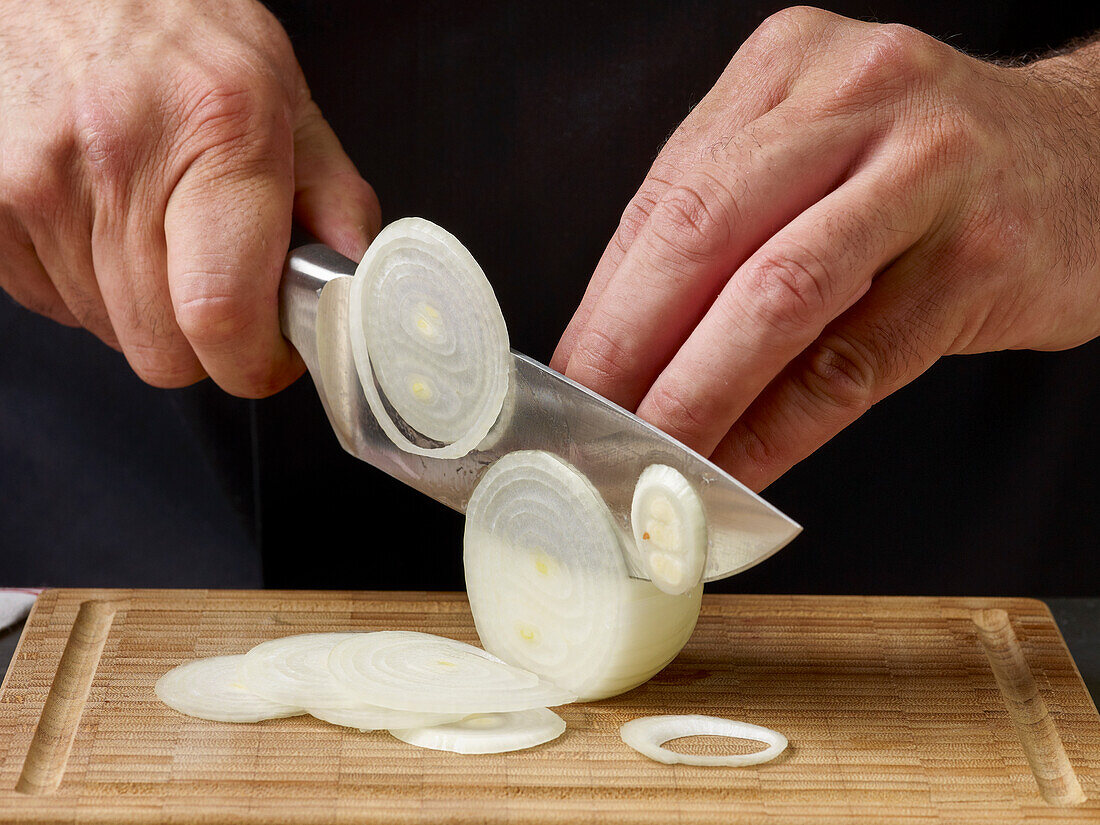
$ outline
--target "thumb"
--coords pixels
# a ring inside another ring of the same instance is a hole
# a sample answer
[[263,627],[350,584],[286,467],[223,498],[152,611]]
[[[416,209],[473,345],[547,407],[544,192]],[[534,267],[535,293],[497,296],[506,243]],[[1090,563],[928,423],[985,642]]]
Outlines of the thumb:
[[294,129],[294,165],[295,185],[294,216],[303,227],[319,240],[352,259],[359,260],[374,237],[380,231],[381,213],[377,197],[372,187],[359,174],[315,102],[308,100],[299,110]]

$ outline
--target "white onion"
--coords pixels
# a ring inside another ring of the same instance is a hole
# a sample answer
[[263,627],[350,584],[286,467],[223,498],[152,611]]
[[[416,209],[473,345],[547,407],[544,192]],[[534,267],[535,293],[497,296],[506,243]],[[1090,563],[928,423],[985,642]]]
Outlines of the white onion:
[[358,705],[357,707],[340,709],[326,708],[310,708],[309,713],[316,718],[331,724],[358,729],[363,732],[396,728],[433,726],[457,721],[463,718],[465,714],[459,713],[435,713],[403,711],[369,705]]
[[511,711],[564,704],[575,700],[575,696],[530,672],[506,663],[483,650],[455,640],[413,631],[382,631],[368,634],[357,634],[335,646],[329,658],[329,667],[340,683],[365,703],[406,711],[467,714]]
[[686,478],[672,467],[656,464],[645,468],[636,485],[631,508],[631,525],[645,572],[660,590],[673,594],[685,593],[701,581],[707,557],[707,525],[701,500]]
[[235,722],[252,722],[304,714],[304,709],[263,698],[246,689],[239,680],[239,671],[244,655],[231,655],[196,660],[177,667],[162,676],[155,685],[155,693],[162,702],[180,713],[212,721]]
[[475,624],[484,648],[502,659],[539,674],[588,701],[627,691],[652,677],[678,653],[693,631],[701,600],[702,584],[681,595],[662,594],[652,583],[628,578],[619,532],[605,503],[587,479],[561,458],[542,451],[518,451],[501,458],[483,475],[468,504],[464,546],[465,578]]
[[391,729],[390,733],[400,740],[419,747],[465,754],[481,754],[506,752],[525,749],[556,739],[566,730],[566,724],[560,716],[546,708],[536,708],[506,713],[477,714],[449,724],[409,729]]
[[[666,764],[683,764],[697,766],[747,766],[760,764],[772,760],[787,747],[788,741],[784,735],[771,729],[744,722],[703,715],[665,715],[638,718],[623,724],[619,732],[623,742],[645,756]],[[701,755],[679,753],[661,746],[668,741],[680,738],[701,735],[746,739],[767,743],[768,747],[761,751],[747,754]]]
[[261,643],[245,654],[240,673],[242,683],[251,691],[273,701],[314,709],[352,709],[362,704],[338,682],[328,669],[328,658],[334,646],[354,633],[316,633],[284,637]]
[[[358,266],[350,291],[349,316],[353,354],[366,400],[385,433],[401,450],[435,458],[459,458],[479,445],[498,418],[510,385],[512,366],[507,329],[493,290],[476,260],[454,236],[429,221],[406,217],[387,226],[373,241]],[[410,440],[390,417],[375,386],[375,378],[390,405],[410,428],[444,446],[424,448]]]

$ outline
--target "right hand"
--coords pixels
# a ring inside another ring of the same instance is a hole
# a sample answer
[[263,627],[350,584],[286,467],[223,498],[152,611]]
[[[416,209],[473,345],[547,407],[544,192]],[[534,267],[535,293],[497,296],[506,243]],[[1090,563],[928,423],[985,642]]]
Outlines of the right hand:
[[137,375],[156,387],[180,387],[210,375],[226,392],[256,398],[277,392],[302,374],[301,360],[279,331],[277,295],[293,214],[312,234],[349,257],[359,258],[381,225],[376,194],[357,172],[312,99],[284,30],[256,0],[162,0],[156,4],[115,0],[75,4],[61,0],[0,0],[0,286],[25,307],[71,326],[82,326],[125,355]]

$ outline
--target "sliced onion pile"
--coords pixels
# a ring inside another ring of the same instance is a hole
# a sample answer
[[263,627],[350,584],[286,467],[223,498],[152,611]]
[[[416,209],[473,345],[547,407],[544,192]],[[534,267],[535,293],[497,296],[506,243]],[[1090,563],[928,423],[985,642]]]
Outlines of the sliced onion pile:
[[483,475],[468,504],[464,544],[465,578],[475,624],[485,649],[504,660],[546,677],[586,701],[618,694],[641,684],[665,666],[686,643],[698,617],[702,588],[700,584],[681,596],[662,593],[652,583],[629,578],[623,554],[622,539],[609,509],[589,481],[564,460],[543,451],[516,451],[501,458]]
[[631,525],[645,571],[660,590],[672,594],[684,593],[698,585],[701,580],[706,561],[708,537],[705,516],[700,498],[685,477],[672,467],[656,464],[645,468],[636,485],[631,508]]
[[[620,734],[624,743],[653,760],[667,764],[683,764],[697,766],[728,766],[735,767],[762,764],[775,758],[788,746],[788,740],[784,735],[768,728],[743,722],[705,715],[665,715],[638,718],[621,725]],[[703,755],[680,753],[664,747],[664,743],[679,738],[701,735],[753,740],[765,743],[769,746],[761,751],[747,754]]]
[[[386,435],[400,448],[411,453],[439,458],[460,458],[481,444],[500,415],[510,386],[512,367],[507,328],[491,286],[474,258],[454,236],[427,220],[406,217],[387,226],[373,241],[358,266],[350,289],[349,320],[354,358],[366,400]],[[377,388],[408,427],[442,446],[420,446],[401,431],[386,409]]]
[[480,649],[458,641],[420,632],[383,631],[371,633],[336,633],[304,634],[263,642],[244,655],[214,657],[190,662],[168,672],[156,683],[155,692],[162,702],[185,714],[214,721],[249,722],[308,713],[323,721],[364,731],[391,729],[399,739],[425,741],[425,746],[463,753],[492,753],[531,747],[559,736],[565,723],[544,706],[572,701],[575,697],[532,673],[504,663]]

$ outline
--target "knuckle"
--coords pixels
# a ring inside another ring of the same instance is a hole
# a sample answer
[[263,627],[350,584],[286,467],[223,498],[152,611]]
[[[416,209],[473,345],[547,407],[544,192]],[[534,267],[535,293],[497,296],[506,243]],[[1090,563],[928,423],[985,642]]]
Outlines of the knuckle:
[[622,214],[619,224],[613,236],[613,242],[620,252],[624,254],[628,251],[648,220],[659,199],[651,190],[644,188],[636,194]]
[[682,173],[677,165],[667,157],[668,151],[667,146],[651,167],[643,185],[628,204],[621,217],[612,241],[623,255],[629,249],[650,218],[661,199],[661,195],[681,177]]
[[898,94],[931,79],[938,64],[936,49],[932,46],[936,41],[913,28],[898,24],[878,25],[853,48],[847,75],[838,88],[838,96],[861,98],[868,95]]
[[[236,295],[203,293],[194,295],[183,296],[177,303],[175,309],[176,321],[187,340],[195,347],[216,352],[232,351],[241,348],[242,340],[252,328],[253,318],[250,305]],[[210,279],[210,273],[187,273],[180,277],[181,281],[202,282]]]
[[754,308],[764,320],[785,333],[796,333],[809,327],[817,328],[831,304],[830,274],[827,264],[819,257],[804,247],[790,246],[786,249],[769,251],[750,272],[751,279],[749,286],[756,299]]
[[183,94],[180,117],[186,141],[206,148],[230,145],[269,143],[278,130],[272,128],[276,123],[289,124],[289,106],[284,106],[281,113],[277,105],[280,96],[273,94],[270,79],[247,71],[236,70],[229,72],[201,72],[190,83],[191,88]]
[[128,107],[119,105],[107,100],[100,94],[87,95],[77,104],[73,117],[75,148],[77,154],[83,161],[96,179],[113,179],[131,172],[141,143],[143,128],[133,114],[127,114]]
[[753,36],[762,45],[769,46],[792,41],[802,38],[810,31],[819,27],[827,15],[822,10],[809,6],[794,6],[777,11],[765,19],[757,29]]
[[690,446],[691,442],[707,429],[708,417],[700,405],[687,393],[663,380],[654,386],[647,399],[647,405],[651,407],[653,423],[662,430]]
[[810,349],[805,360],[805,368],[801,374],[800,383],[811,398],[829,408],[858,413],[870,408],[874,401],[878,383],[879,362],[867,345],[858,342],[855,338],[839,333],[833,333],[816,342]]
[[697,181],[683,181],[669,188],[651,215],[654,234],[662,243],[684,259],[699,262],[709,260],[719,251],[729,246],[732,236],[732,222],[728,213],[731,201],[719,183],[711,178],[705,183],[700,174]]
[[767,471],[781,462],[780,452],[776,444],[759,429],[759,423],[746,416],[741,419],[736,425],[737,445],[749,464],[761,471]]
[[630,370],[633,360],[627,349],[613,336],[590,324],[579,338],[575,349],[570,359],[569,372],[584,383],[594,380],[601,382],[618,379]]

